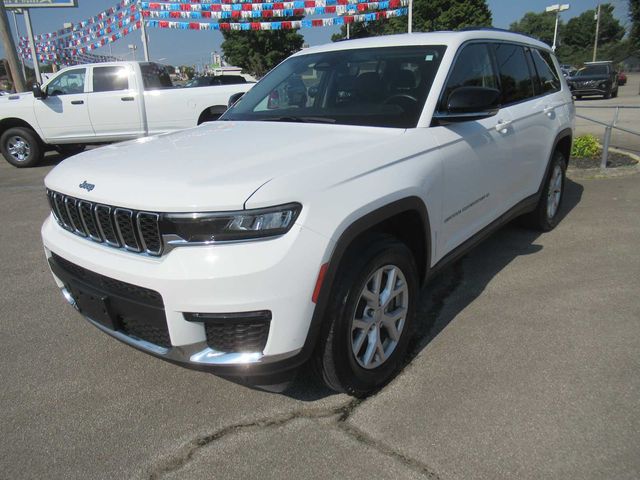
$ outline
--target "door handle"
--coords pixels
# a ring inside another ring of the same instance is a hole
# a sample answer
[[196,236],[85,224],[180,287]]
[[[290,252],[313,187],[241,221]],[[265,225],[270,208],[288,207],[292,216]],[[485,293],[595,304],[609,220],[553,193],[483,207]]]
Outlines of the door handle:
[[75,100],[71,101],[71,104],[74,105],[83,105],[84,103],[84,101],[82,100]]
[[124,101],[134,101],[134,97],[121,97],[121,100]]
[[555,107],[551,106],[547,106],[543,109],[543,113],[549,117],[551,117],[553,114],[555,110]]
[[495,127],[496,130],[501,133],[507,133],[508,129],[511,125],[513,121],[509,121],[499,120]]

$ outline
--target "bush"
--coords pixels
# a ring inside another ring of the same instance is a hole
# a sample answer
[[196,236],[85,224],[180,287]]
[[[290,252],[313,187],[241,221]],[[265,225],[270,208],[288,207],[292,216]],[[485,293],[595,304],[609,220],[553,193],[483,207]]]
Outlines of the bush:
[[589,134],[587,135],[579,136],[574,140],[571,152],[571,157],[584,158],[591,158],[597,155],[600,148],[598,140],[595,136]]

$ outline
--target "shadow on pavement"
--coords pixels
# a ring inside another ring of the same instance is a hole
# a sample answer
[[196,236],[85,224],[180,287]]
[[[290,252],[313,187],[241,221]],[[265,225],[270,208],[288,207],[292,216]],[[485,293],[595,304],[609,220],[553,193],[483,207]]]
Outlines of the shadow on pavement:
[[[406,360],[406,366],[463,310],[481,294],[492,279],[513,260],[519,256],[535,254],[544,248],[535,242],[541,233],[520,227],[517,220],[497,232],[456,263],[447,268],[422,288],[417,313],[415,333],[409,347],[409,353]],[[299,373],[296,379],[283,394],[301,401],[312,401],[336,394],[316,379],[309,366],[305,366]],[[560,214],[560,222],[580,203],[584,187],[567,177],[562,207]],[[449,296],[459,288],[464,280],[465,294],[463,301],[446,310],[446,316],[443,309]],[[471,276],[465,276],[465,265],[483,268],[468,268],[475,273]]]

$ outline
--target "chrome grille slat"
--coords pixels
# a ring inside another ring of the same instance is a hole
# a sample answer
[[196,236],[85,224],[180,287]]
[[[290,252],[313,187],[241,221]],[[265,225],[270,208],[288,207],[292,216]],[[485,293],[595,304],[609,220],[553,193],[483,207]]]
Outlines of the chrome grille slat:
[[110,206],[98,204],[94,208],[96,217],[101,235],[109,246],[120,248],[121,244],[116,232],[111,212],[112,210]]
[[53,199],[60,221],[60,225],[67,230],[73,231],[73,227],[72,227],[68,212],[65,205],[64,200],[64,196],[54,191]]
[[97,220],[94,213],[94,207],[92,203],[87,201],[82,200],[78,202],[78,207],[80,214],[81,219],[85,228],[87,235],[93,240],[97,242],[103,242],[103,237],[99,229],[98,225]]
[[147,253],[153,255],[159,255],[162,250],[162,242],[159,227],[159,215],[155,213],[142,212],[138,212],[136,216],[136,221],[138,229],[140,240],[142,244],[142,249]]
[[81,220],[79,211],[78,210],[78,202],[75,198],[66,196],[64,200],[64,204],[66,208],[68,214],[74,231],[78,235],[86,237],[87,235]]
[[54,219],[63,228],[77,235],[91,240],[97,243],[102,243],[114,248],[126,249],[127,251],[154,256],[160,256],[163,251],[163,243],[159,228],[160,214],[152,212],[137,211],[129,209],[94,203],[87,200],[82,200],[53,191],[47,190],[47,196]]
[[133,211],[121,208],[115,208],[114,215],[115,223],[119,238],[125,249],[130,251],[139,252],[141,251],[136,234],[133,219]]

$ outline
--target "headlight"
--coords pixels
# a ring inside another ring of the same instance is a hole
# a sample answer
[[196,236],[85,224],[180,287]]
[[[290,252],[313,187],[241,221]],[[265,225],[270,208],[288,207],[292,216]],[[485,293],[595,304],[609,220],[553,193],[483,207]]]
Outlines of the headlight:
[[234,212],[190,213],[164,214],[160,229],[163,235],[176,235],[188,243],[235,241],[276,236],[287,233],[295,222],[302,208],[300,204],[294,203],[270,208],[238,211]]
[[608,86],[608,82],[604,81],[606,82],[601,82],[599,86],[600,89],[606,89]]

